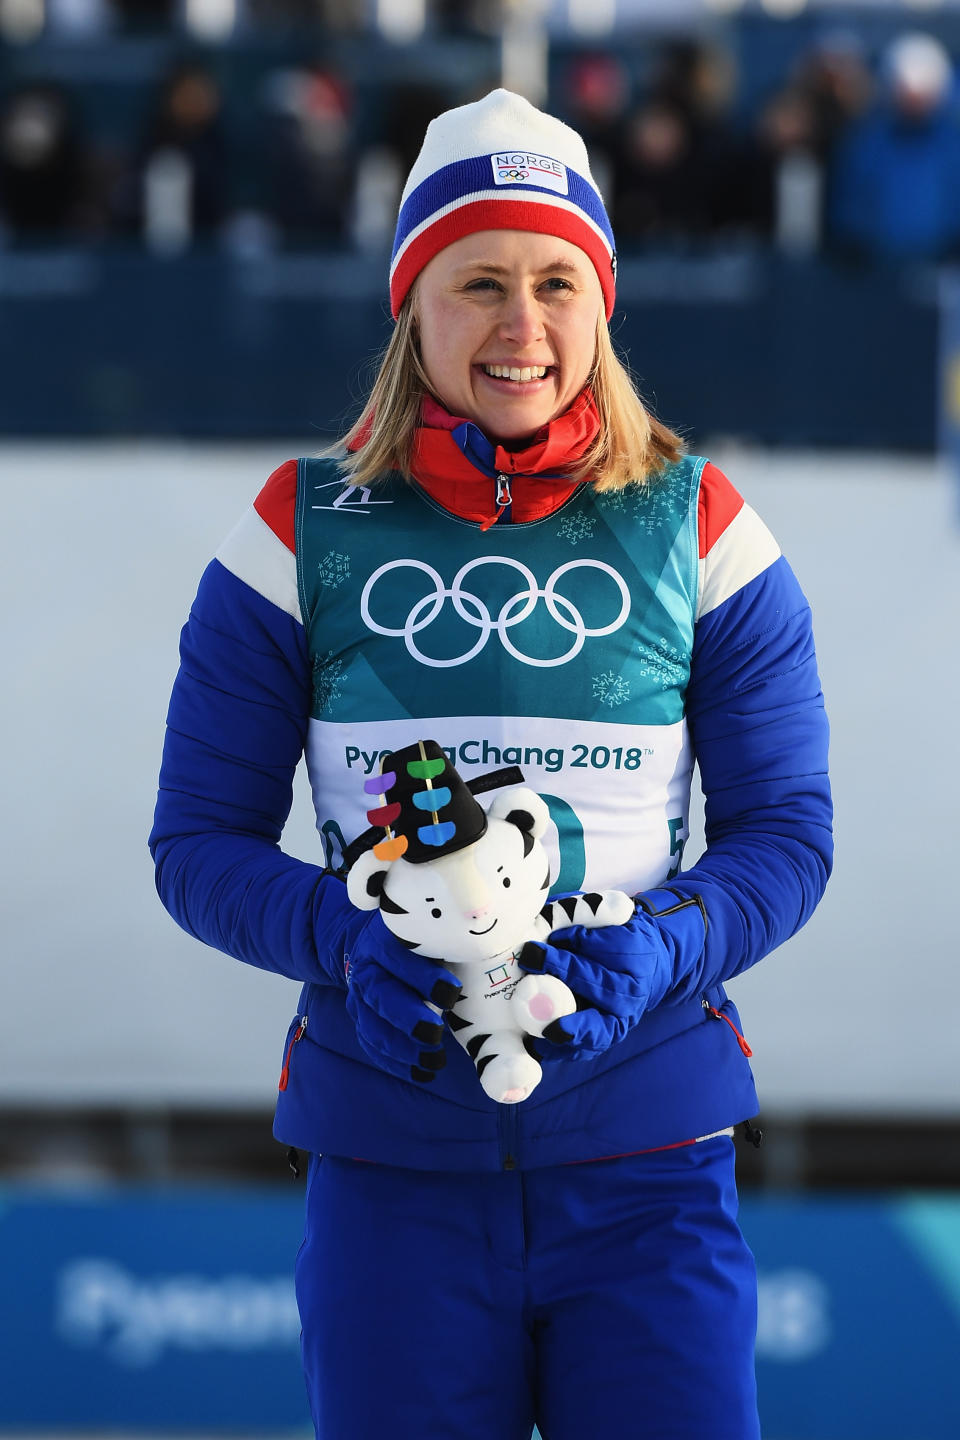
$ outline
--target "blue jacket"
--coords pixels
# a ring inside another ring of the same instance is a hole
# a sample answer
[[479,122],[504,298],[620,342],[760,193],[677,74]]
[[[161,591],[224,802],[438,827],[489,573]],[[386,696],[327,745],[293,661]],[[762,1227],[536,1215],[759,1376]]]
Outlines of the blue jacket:
[[877,259],[939,259],[955,253],[960,243],[960,125],[952,105],[943,107],[925,119],[912,122],[900,116],[887,104],[874,110],[852,128],[839,145],[832,162],[828,195],[828,225],[833,240]]
[[[402,625],[379,623],[369,585],[384,568],[444,563],[443,524],[456,520],[416,489],[359,493],[322,475],[316,509],[329,512],[329,530],[315,531],[309,567],[293,514],[298,496],[302,520],[311,470],[303,464],[280,467],[205,574],[182,639],[180,674],[172,698],[152,843],[159,891],[167,908],[192,935],[251,963],[306,982],[289,1034],[275,1132],[280,1140],[308,1149],[424,1169],[489,1169],[564,1164],[679,1143],[733,1125],[758,1106],[736,1012],[722,985],[787,939],[811,915],[832,864],[826,728],[808,606],[774,539],[715,467],[689,458],[648,490],[601,502],[583,486],[547,528],[515,527],[516,555],[556,555],[569,580],[574,551],[581,566],[616,571],[632,602],[620,610],[619,629],[593,618],[592,716],[569,700],[578,735],[649,737],[659,725],[668,773],[647,790],[689,790],[689,770],[695,756],[706,796],[707,851],[689,871],[678,870],[687,820],[683,813],[663,826],[663,848],[633,857],[634,888],[656,909],[673,909],[678,894],[700,896],[707,926],[695,906],[663,918],[676,960],[673,983],[665,999],[622,1041],[593,1062],[557,1062],[522,1106],[497,1106],[477,1086],[474,1066],[451,1037],[446,1068],[429,1089],[384,1075],[359,1047],[345,1007],[345,991],[319,957],[351,920],[344,882],[329,867],[292,858],[278,849],[291,801],[293,773],[305,748],[327,860],[335,863],[353,824],[329,816],[339,738],[360,735],[359,676],[377,702],[369,718],[398,728],[382,748],[430,734],[444,744],[446,724],[460,763],[484,759],[469,724],[457,731],[448,702],[431,713],[382,685],[382,659],[401,650]],[[478,660],[489,668],[471,685],[463,661],[463,694],[485,694],[510,653],[537,642],[509,628],[507,646],[497,649],[492,624]],[[531,673],[544,695],[543,709],[523,704],[500,738],[549,730],[550,702],[543,669]],[[586,819],[585,868],[591,885],[620,883],[601,847],[593,874],[590,817]],[[366,743],[340,745],[360,813]],[[527,745],[527,784],[562,789],[545,755]],[[397,559],[374,569],[373,529],[351,553],[348,527],[378,526],[378,544],[394,545]],[[362,650],[350,626],[357,624],[349,578],[366,580]],[[625,791],[634,776],[590,774],[592,793]],[[637,834],[655,834],[637,788]],[[598,756],[606,768],[617,747],[570,746]],[[489,531],[493,559],[505,551],[505,537]],[[431,561],[408,558],[417,534]],[[598,544],[623,545],[616,567]],[[460,533],[463,545],[485,546],[479,535]],[[575,600],[562,600],[558,613],[571,617]]]

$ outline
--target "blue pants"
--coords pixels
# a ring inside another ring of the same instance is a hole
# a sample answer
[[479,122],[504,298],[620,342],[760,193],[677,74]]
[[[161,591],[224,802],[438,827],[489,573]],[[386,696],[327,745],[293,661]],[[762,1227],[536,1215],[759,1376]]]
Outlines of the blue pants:
[[305,1238],[296,1263],[305,1376],[318,1440],[529,1440],[534,1422],[547,1440],[759,1440],[753,1361],[757,1282],[752,1258],[738,1227],[732,1139],[719,1137],[693,1146],[600,1162],[513,1173],[455,1174],[416,1171],[328,1157],[310,1159]]

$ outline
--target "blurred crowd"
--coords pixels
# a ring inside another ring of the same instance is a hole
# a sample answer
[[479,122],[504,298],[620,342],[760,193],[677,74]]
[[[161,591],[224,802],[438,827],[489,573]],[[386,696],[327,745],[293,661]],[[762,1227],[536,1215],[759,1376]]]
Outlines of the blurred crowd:
[[731,55],[721,48],[688,40],[666,45],[656,59],[646,93],[634,99],[621,60],[611,55],[579,57],[569,69],[563,101],[570,120],[587,136],[610,203],[619,245],[680,248],[705,240],[753,236],[797,254],[825,251],[874,259],[944,259],[960,253],[960,119],[952,58],[937,38],[915,31],[898,36],[872,65],[854,32],[830,31],[797,58],[786,81],[744,118],[737,109],[738,79]]
[[[726,243],[766,243],[795,254],[830,253],[864,259],[948,259],[960,254],[960,114],[953,59],[938,39],[916,31],[902,34],[873,56],[853,32],[834,30],[797,56],[784,82],[746,107],[733,55],[718,43],[691,38],[659,41],[638,57],[610,50],[572,54],[554,63],[547,106],[577,127],[586,139],[622,251],[691,251]],[[329,246],[377,252],[390,245],[400,189],[430,117],[452,104],[477,98],[445,84],[398,80],[371,93],[326,60],[262,69],[249,93],[232,94],[206,51],[182,57],[144,101],[132,133],[109,137],[92,133],[83,104],[67,82],[32,78],[0,90],[0,246],[129,241],[168,255],[210,244],[248,254]],[[149,24],[165,7],[160,0],[57,0],[63,14],[122,11]]]

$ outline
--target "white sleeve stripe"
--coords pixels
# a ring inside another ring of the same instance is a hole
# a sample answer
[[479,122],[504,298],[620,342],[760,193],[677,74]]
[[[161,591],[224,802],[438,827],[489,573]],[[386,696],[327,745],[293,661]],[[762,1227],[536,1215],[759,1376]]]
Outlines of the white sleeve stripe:
[[715,609],[759,575],[780,557],[782,551],[771,533],[752,507],[745,503],[737,514],[698,565],[699,589],[697,619]]
[[228,570],[262,596],[301,622],[301,613],[297,585],[296,558],[251,505],[219,548],[215,558]]

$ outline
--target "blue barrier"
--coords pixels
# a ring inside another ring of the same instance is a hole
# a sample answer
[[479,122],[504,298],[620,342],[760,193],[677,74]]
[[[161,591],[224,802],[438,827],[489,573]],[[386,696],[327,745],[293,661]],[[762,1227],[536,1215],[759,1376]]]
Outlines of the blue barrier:
[[960,1402],[956,1358],[960,1350],[960,1199],[908,1197],[882,1200],[754,1200],[743,1205],[743,1227],[759,1262],[760,1296],[757,1369],[764,1440],[947,1440],[960,1434]]
[[0,1199],[0,1334],[0,1426],[10,1428],[172,1430],[223,1429],[274,1433],[309,1425],[299,1361],[299,1322],[291,1276],[301,1232],[302,1200],[298,1191],[280,1199],[275,1191],[196,1192],[177,1190],[61,1196],[8,1190]]
[[[203,437],[301,436],[305,454],[355,419],[371,378],[371,365],[389,337],[385,263],[339,252],[279,255],[245,260],[200,252],[164,262],[138,251],[9,252],[0,269],[0,435],[177,435]],[[684,257],[621,257],[613,333],[660,417],[697,441],[719,434],[777,444],[933,451],[936,437],[937,277],[934,271],[787,261],[760,250]]]
[[[309,1432],[299,1361],[299,1325],[291,1276],[301,1228],[301,1194],[264,1189],[107,1191],[73,1196],[14,1189],[0,1193],[0,1429]],[[954,1440],[960,1429],[956,1357],[960,1350],[960,1198],[756,1198],[743,1202],[742,1224],[758,1258],[760,1281],[758,1371],[764,1440]]]

